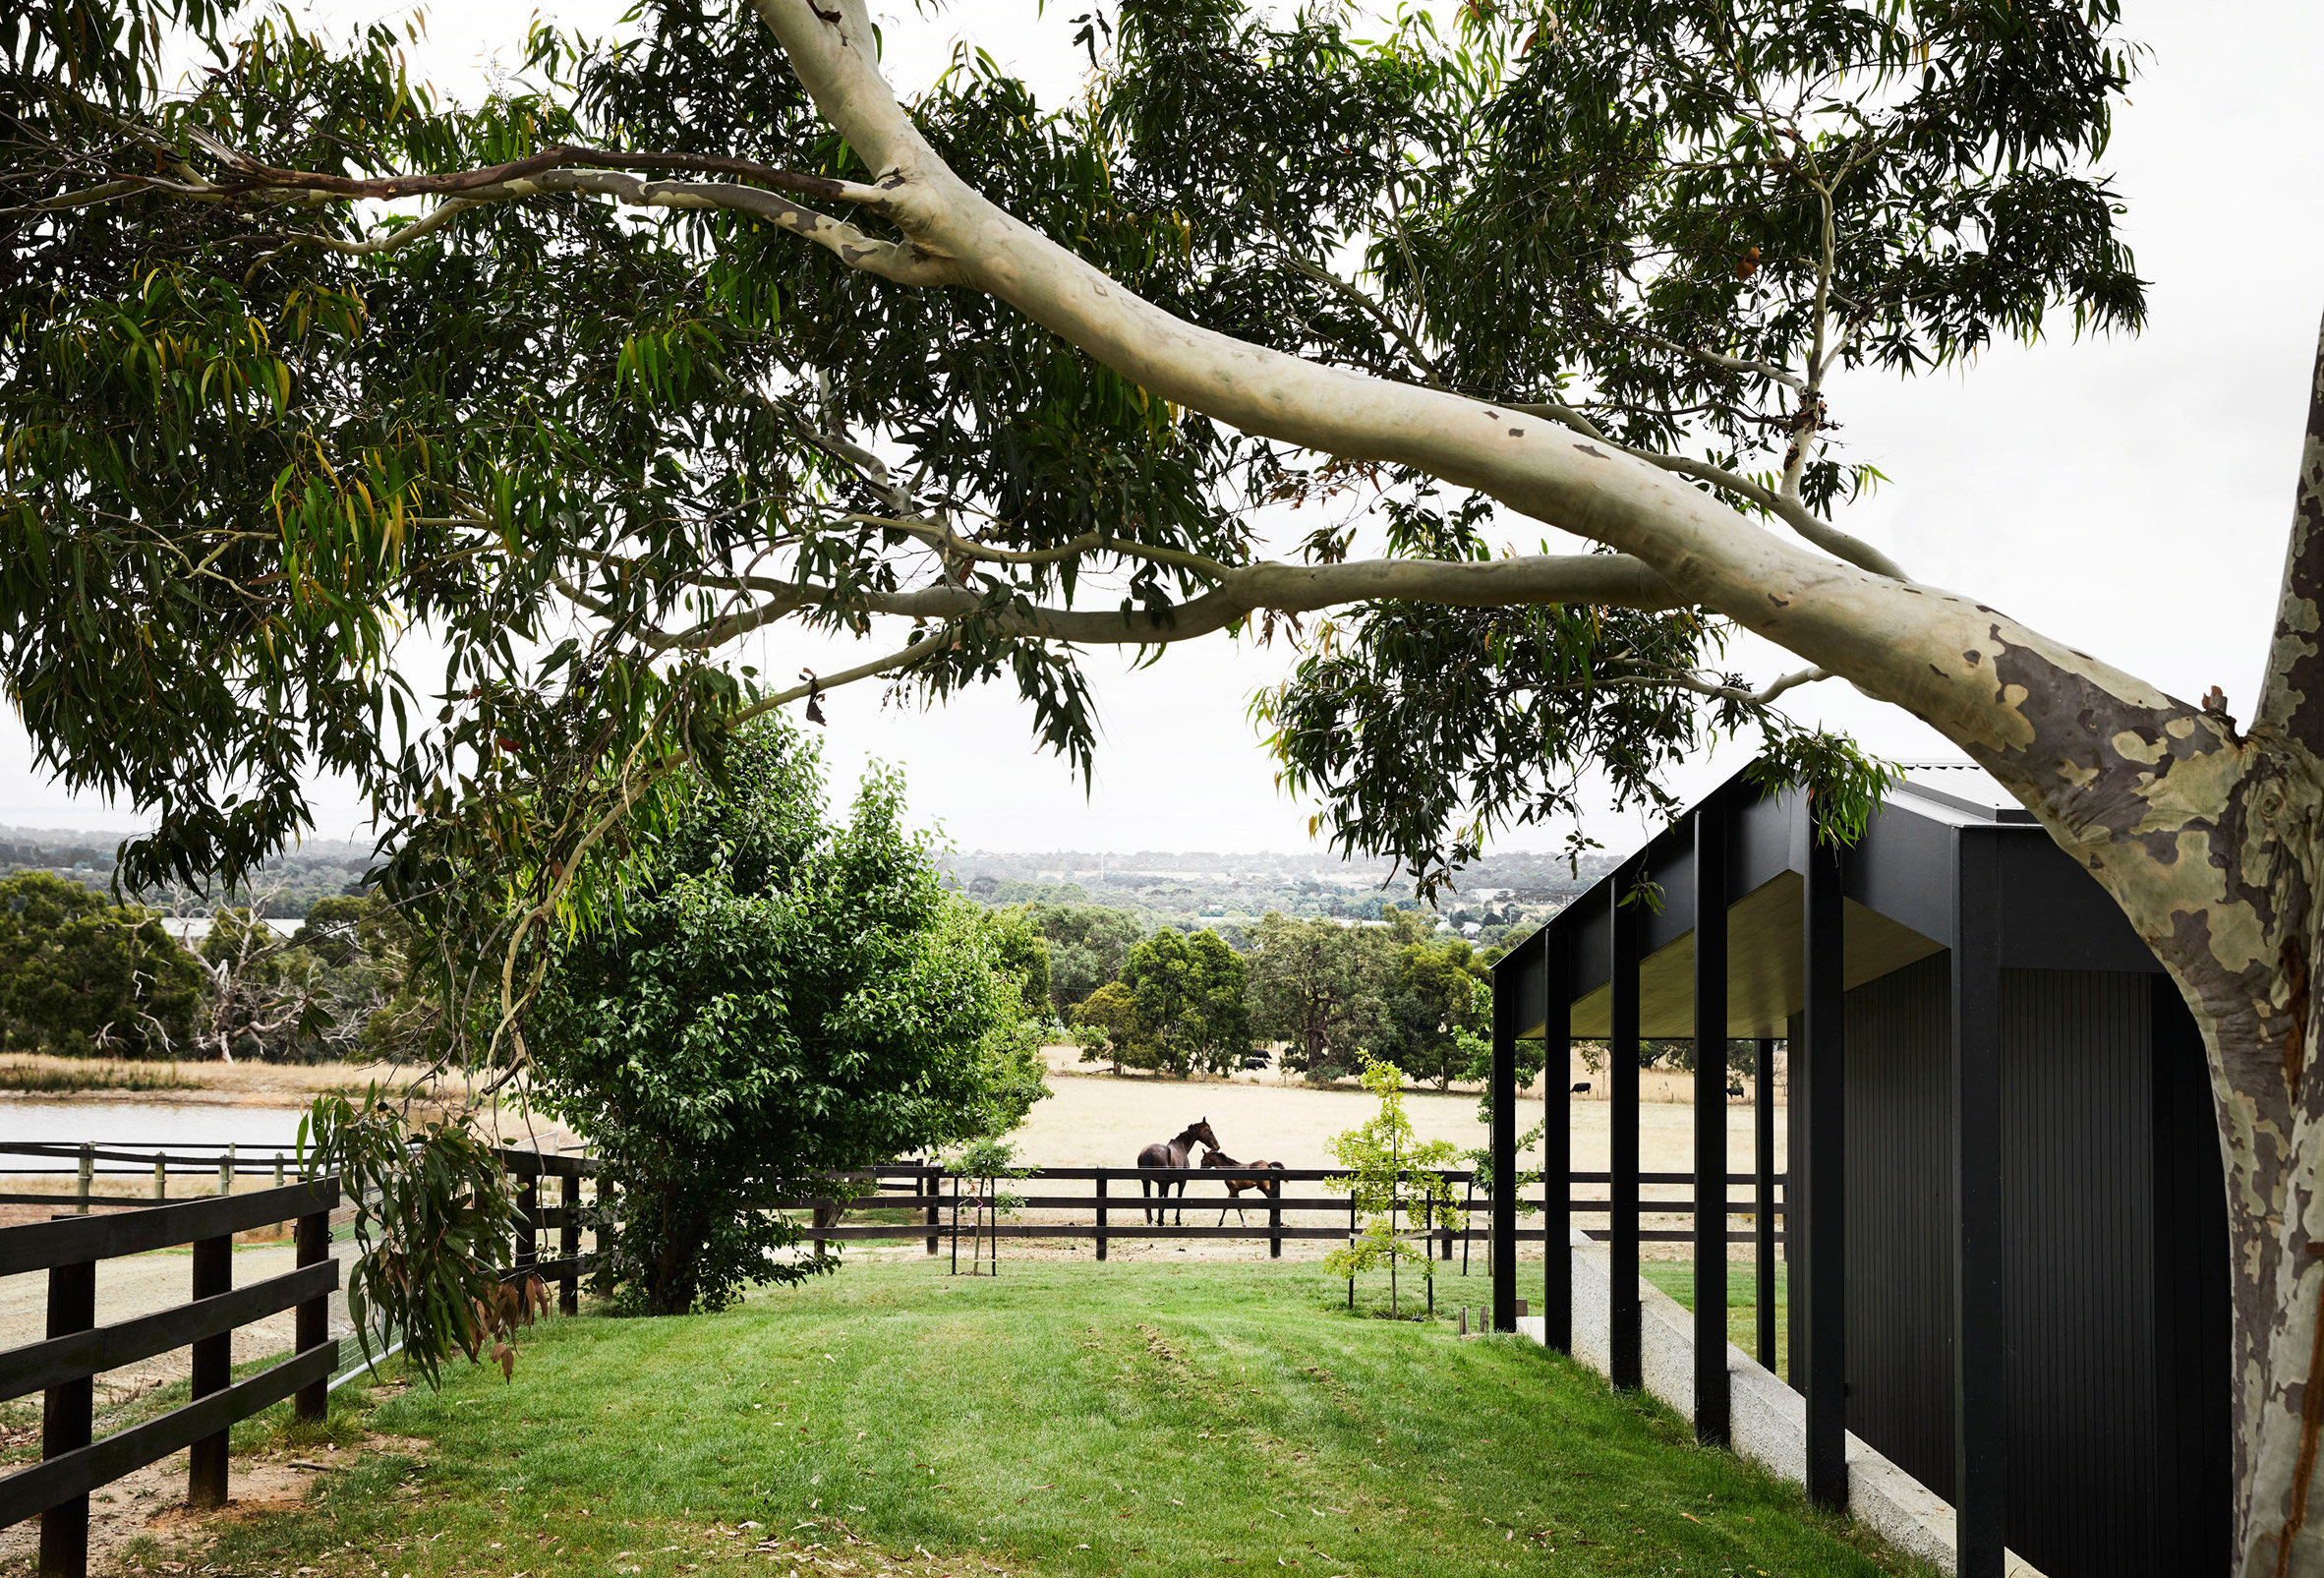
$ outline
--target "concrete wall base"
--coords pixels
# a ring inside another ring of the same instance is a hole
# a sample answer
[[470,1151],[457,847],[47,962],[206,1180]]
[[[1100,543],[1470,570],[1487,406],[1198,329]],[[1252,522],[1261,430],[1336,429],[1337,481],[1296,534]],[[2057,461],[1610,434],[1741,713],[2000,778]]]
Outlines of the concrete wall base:
[[[1846,1439],[1851,1515],[1897,1548],[1950,1574],[1956,1573],[1953,1507],[1851,1432]],[[1805,1483],[1805,1400],[1781,1379],[1730,1343],[1727,1351],[1732,1449],[1793,1483]],[[1641,1282],[1644,1385],[1651,1394],[1692,1421],[1694,1369],[1691,1314],[1661,1291]],[[1574,1357],[1603,1374],[1609,1372],[1610,1282],[1607,1250],[1577,1231],[1572,1252]],[[2009,1551],[2004,1558],[2004,1578],[2044,1578],[2033,1565]],[[1536,1342],[1544,1341],[1544,1321],[1540,1316],[1521,1316],[1518,1332]]]

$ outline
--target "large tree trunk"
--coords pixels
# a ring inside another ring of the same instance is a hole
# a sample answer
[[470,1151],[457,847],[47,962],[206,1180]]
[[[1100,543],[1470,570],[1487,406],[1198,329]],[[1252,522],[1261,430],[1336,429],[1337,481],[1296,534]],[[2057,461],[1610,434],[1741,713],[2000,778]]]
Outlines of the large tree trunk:
[[1417,592],[1394,566],[1371,568],[1368,592],[1482,605],[1571,599],[1707,608],[1926,720],[1993,773],[2118,901],[2183,992],[2208,1045],[2232,1221],[2237,1550],[2244,1574],[2324,1576],[2324,1540],[2308,1527],[2324,1416],[2324,1093],[2308,1001],[2324,784],[2324,401],[2312,409],[2275,645],[2252,728],[2240,733],[2224,708],[2189,705],[1972,599],[1835,560],[1769,530],[1682,481],[1551,424],[1445,393],[1303,362],[1200,328],[1156,308],[982,198],[934,154],[882,80],[863,0],[755,0],[816,105],[879,177],[848,195],[900,228],[906,240],[858,264],[893,279],[968,286],[1005,301],[1157,395],[1248,431],[1344,458],[1406,464],[1616,551],[1583,562],[1624,582],[1610,592],[1577,591],[1561,562],[1536,556],[1474,566]]

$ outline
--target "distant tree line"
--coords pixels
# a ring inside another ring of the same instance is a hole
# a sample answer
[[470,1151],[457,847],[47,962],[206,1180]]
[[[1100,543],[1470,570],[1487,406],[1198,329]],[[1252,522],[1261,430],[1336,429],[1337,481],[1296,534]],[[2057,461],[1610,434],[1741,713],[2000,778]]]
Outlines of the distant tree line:
[[[319,903],[362,894],[373,858],[356,846],[327,844],[280,855],[264,864],[247,884],[224,895],[218,902],[236,908],[254,908],[267,920],[303,920]],[[47,874],[110,896],[116,871],[116,842],[95,834],[66,832],[45,834],[11,829],[0,841],[0,880],[35,873]],[[126,897],[173,909],[183,909],[189,896],[174,892],[131,891]]]
[[1037,902],[996,911],[1022,923],[1046,948],[1051,1012],[1085,1043],[1084,1061],[1178,1075],[1231,1072],[1278,1042],[1282,1066],[1320,1083],[1358,1072],[1366,1056],[1396,1065],[1409,1078],[1439,1085],[1481,1077],[1489,1005],[1486,970],[1496,952],[1439,932],[1417,908],[1386,906],[1380,923],[1366,925],[1269,911],[1249,928],[1144,930],[1134,912],[1105,906]]

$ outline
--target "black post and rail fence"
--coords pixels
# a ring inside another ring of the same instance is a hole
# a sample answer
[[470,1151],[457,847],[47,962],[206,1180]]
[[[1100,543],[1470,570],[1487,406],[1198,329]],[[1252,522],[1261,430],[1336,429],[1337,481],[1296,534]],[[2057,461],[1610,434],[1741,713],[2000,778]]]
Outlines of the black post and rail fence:
[[[1347,1176],[1345,1169],[1281,1169],[1266,1174],[1275,1196],[1245,1189],[1239,1199],[1227,1197],[1220,1170],[1043,1167],[1010,1179],[965,1178],[937,1165],[902,1165],[840,1175],[830,1194],[780,1200],[775,1209],[810,1215],[800,1226],[818,1247],[828,1242],[920,1241],[929,1256],[952,1239],[973,1235],[1010,1240],[1090,1240],[1099,1260],[1115,1241],[1265,1240],[1274,1258],[1290,1241],[1346,1242],[1354,1231],[1347,1195],[1294,1192],[1297,1185],[1321,1187]],[[1428,1243],[1437,1258],[1451,1260],[1457,1247],[1490,1243],[1485,1182],[1468,1170],[1448,1170],[1427,1174],[1441,1181],[1444,1198],[1468,1202],[1462,1228],[1431,1217],[1422,1173],[1408,1173],[1400,1214],[1413,1217],[1400,1236]],[[1770,1219],[1725,1235],[1732,1244],[1779,1245],[1782,1178],[1730,1172],[1725,1215]],[[1616,1205],[1609,1172],[1573,1172],[1566,1217],[1607,1215]],[[1645,1216],[1693,1216],[1692,1196],[1640,1199]],[[1692,1172],[1640,1172],[1634,1178],[1640,1188],[1693,1188]],[[1695,1242],[1697,1227],[1639,1228],[1641,1242]],[[1508,1243],[1540,1245],[1552,1231],[1562,1240],[1566,1230],[1532,1226],[1509,1231]],[[995,1195],[1008,1196],[1011,1207],[998,1221],[988,1205],[979,1223],[975,1207]],[[1285,1217],[1322,1213],[1335,1220],[1287,1221]],[[845,1220],[873,1211],[895,1220]],[[1144,1191],[1169,1186],[1168,1198]]]
[[[341,1341],[329,1335],[331,1296],[340,1290],[341,1266],[331,1254],[334,1213],[351,1214],[336,1177],[283,1180],[280,1159],[231,1146],[172,1146],[168,1152],[81,1144],[0,1144],[0,1167],[21,1175],[65,1172],[69,1191],[0,1193],[0,1202],[50,1205],[51,1219],[0,1228],[0,1277],[47,1273],[44,1339],[0,1352],[0,1401],[42,1395],[41,1459],[0,1478],[0,1527],[39,1518],[38,1570],[43,1578],[83,1578],[87,1570],[89,1492],[182,1450],[188,1453],[188,1505],[201,1510],[228,1501],[230,1428],[288,1399],[298,1420],[322,1420],[341,1356]],[[521,1212],[504,1276],[555,1283],[564,1313],[577,1309],[579,1281],[596,1260],[580,1244],[584,1223],[603,1221],[612,1202],[584,1206],[580,1185],[600,1169],[594,1158],[508,1148],[502,1162],[519,1183]],[[102,1373],[180,1350],[189,1351],[190,1403],[98,1438],[93,1379]],[[190,1302],[104,1324],[97,1323],[97,1262],[191,1247]],[[291,1353],[237,1382],[231,1374],[233,1331],[287,1310],[295,1314]],[[236,1288],[234,1242],[280,1227],[295,1245],[291,1270]],[[89,1182],[106,1171],[153,1176],[156,1192],[147,1198],[94,1195]],[[217,1193],[168,1202],[163,1182],[171,1172],[199,1171]],[[235,1193],[236,1160],[273,1164],[276,1184]],[[540,1204],[542,1179],[560,1180],[559,1203]],[[539,1257],[540,1234],[557,1232],[556,1257]]]
[[[40,1516],[39,1572],[76,1578],[87,1572],[89,1491],[181,1450],[190,1450],[188,1502],[196,1508],[220,1507],[226,1500],[229,1428],[290,1397],[300,1418],[320,1419],[340,1344],[325,1335],[327,1301],[339,1285],[339,1266],[328,1255],[328,1219],[341,1200],[335,1177],[114,1214],[81,1215],[0,1229],[0,1275],[48,1272],[46,1340],[0,1352],[0,1400],[42,1394],[42,1461],[0,1478],[0,1527]],[[102,1439],[93,1438],[93,1376],[179,1348],[192,1349],[191,1402]],[[105,1325],[96,1324],[95,1276],[97,1261],[186,1246],[193,1247],[191,1302]],[[234,1329],[287,1309],[296,1311],[298,1346],[289,1357],[239,1381],[231,1379],[229,1352]],[[297,1262],[293,1270],[238,1289],[231,1284],[233,1236],[281,1223],[296,1223]]]
[[[64,1173],[63,1189],[0,1195],[0,1201],[50,1205],[51,1220],[0,1228],[0,1276],[48,1273],[45,1340],[0,1352],[0,1400],[42,1394],[42,1460],[0,1478],[0,1526],[40,1517],[40,1573],[75,1578],[87,1572],[89,1491],[174,1453],[188,1451],[188,1501],[198,1509],[226,1502],[230,1427],[289,1398],[298,1419],[323,1418],[342,1344],[329,1335],[329,1304],[342,1270],[331,1255],[332,1213],[348,1209],[336,1177],[282,1180],[282,1161],[264,1150],[178,1145],[164,1153],[104,1144],[3,1144],[0,1168],[16,1174]],[[1334,1190],[1345,1169],[1267,1169],[1262,1175],[1207,1169],[1047,1167],[1001,1179],[962,1176],[931,1163],[835,1175],[827,1195],[780,1201],[814,1244],[901,1240],[933,1257],[969,1234],[997,1270],[1000,1241],[1087,1240],[1101,1261],[1115,1242],[1263,1240],[1277,1259],[1290,1242],[1345,1243],[1360,1230],[1349,1197]],[[1498,1285],[1512,1281],[1517,1247],[1566,1241],[1574,1225],[1602,1241],[1617,1224],[1630,1242],[1714,1243],[1717,1235],[1696,1212],[1694,1173],[1569,1172],[1563,1192],[1538,1184],[1525,1191],[1540,1226],[1513,1226],[1514,1211],[1493,1212],[1488,1180],[1466,1170],[1406,1174],[1396,1213],[1398,1236],[1447,1263],[1486,1245]],[[611,1199],[584,1202],[583,1186],[601,1171],[593,1157],[507,1148],[502,1163],[517,1181],[519,1213],[503,1275],[556,1285],[560,1311],[571,1315],[596,1255],[582,1246],[584,1228],[610,1220]],[[179,1349],[190,1350],[192,1402],[99,1439],[94,1436],[93,1378],[100,1373]],[[191,1246],[191,1301],[157,1313],[97,1324],[96,1262]],[[1785,1178],[1765,1165],[1755,1172],[1726,1174],[1724,1197],[1702,1215],[1747,1219],[1726,1242],[1755,1244],[1764,1259],[1781,1252]],[[234,1329],[293,1309],[295,1340],[289,1356],[236,1382],[229,1363]],[[285,1227],[296,1242],[293,1270],[235,1288],[233,1239]],[[96,1194],[91,1182],[109,1173],[155,1177],[155,1193],[142,1198]],[[170,1201],[167,1178],[198,1171],[204,1193]],[[262,1187],[235,1192],[238,1164]],[[1694,1218],[1692,1225],[1648,1226],[1638,1218]],[[1449,1214],[1429,1200],[1460,1201]]]

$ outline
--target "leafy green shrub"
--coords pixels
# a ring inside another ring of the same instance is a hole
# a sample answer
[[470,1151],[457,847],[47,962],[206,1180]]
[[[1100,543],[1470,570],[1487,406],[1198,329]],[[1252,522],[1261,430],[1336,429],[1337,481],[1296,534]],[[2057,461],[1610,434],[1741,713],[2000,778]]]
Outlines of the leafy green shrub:
[[724,1309],[751,1282],[794,1282],[832,1264],[828,1257],[788,1257],[800,1229],[769,1208],[776,1200],[844,1192],[835,1175],[1012,1129],[1045,1090],[1018,937],[975,906],[942,891],[927,840],[903,833],[901,780],[878,772],[866,778],[844,826],[827,825],[818,754],[787,723],[772,719],[736,740],[722,788],[700,783],[641,880],[623,897],[620,928],[576,937],[557,951],[531,1018],[539,1099],[599,1145],[619,1225],[601,1234],[602,1281],[625,1308],[654,1315]]

